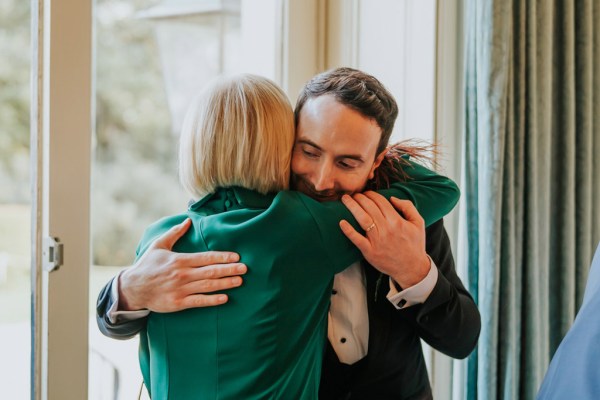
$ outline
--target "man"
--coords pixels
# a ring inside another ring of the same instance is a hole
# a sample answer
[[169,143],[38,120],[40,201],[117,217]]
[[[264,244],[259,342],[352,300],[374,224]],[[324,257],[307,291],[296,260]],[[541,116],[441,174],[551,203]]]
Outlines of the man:
[[[359,234],[346,224],[340,224],[341,229],[362,252],[365,260],[350,267],[335,278],[328,328],[329,345],[326,351],[322,373],[320,399],[431,399],[431,392],[420,342],[421,338],[437,349],[453,357],[464,358],[474,349],[480,331],[480,318],[476,306],[456,274],[448,238],[441,221],[426,229],[407,212],[399,215],[390,204],[373,193],[361,194],[368,183],[374,185],[385,180],[381,173],[386,162],[386,149],[398,111],[393,97],[374,77],[353,69],[339,68],[316,76],[304,87],[296,106],[296,139],[292,159],[292,187],[320,201],[339,199],[344,194],[353,194],[351,208],[362,210],[355,217],[367,215],[370,219],[366,224],[377,239],[373,244],[365,242]],[[133,267],[126,270],[106,286],[98,300],[98,323],[103,333],[113,337],[130,337],[141,329],[148,311],[169,312],[187,308],[222,304],[227,301],[226,294],[208,295],[204,294],[241,285],[244,268],[231,253],[177,254],[168,251],[185,232],[183,226],[159,239]]]

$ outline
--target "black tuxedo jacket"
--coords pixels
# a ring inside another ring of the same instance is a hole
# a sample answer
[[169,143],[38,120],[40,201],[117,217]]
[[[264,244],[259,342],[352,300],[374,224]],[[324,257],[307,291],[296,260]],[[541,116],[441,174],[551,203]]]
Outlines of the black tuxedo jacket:
[[369,320],[369,341],[368,354],[353,366],[340,363],[331,345],[327,343],[322,372],[320,390],[320,399],[363,399],[367,400],[404,399],[431,399],[431,391],[420,340],[422,339],[434,348],[454,358],[465,358],[475,348],[480,330],[480,316],[474,301],[457,276],[448,236],[441,220],[426,229],[426,251],[439,269],[438,281],[425,303],[398,310],[385,298],[389,290],[388,276],[382,274],[363,261],[366,277]]

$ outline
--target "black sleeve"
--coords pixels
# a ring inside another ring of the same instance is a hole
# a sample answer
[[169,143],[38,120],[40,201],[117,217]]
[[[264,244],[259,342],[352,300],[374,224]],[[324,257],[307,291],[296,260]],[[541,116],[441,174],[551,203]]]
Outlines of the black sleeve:
[[108,317],[107,313],[112,304],[110,296],[113,282],[115,278],[114,278],[106,284],[100,292],[98,298],[96,308],[96,318],[99,329],[105,336],[115,339],[122,339],[122,340],[131,338],[141,331],[146,326],[147,317],[143,317],[135,320],[118,322],[115,324],[111,323]]
[[457,275],[449,239],[441,219],[426,229],[426,251],[438,268],[438,280],[432,292],[425,303],[404,309],[409,313],[414,314],[414,320],[419,336],[435,349],[453,358],[465,358],[472,352],[477,343],[481,327],[481,321],[478,309],[473,299]]

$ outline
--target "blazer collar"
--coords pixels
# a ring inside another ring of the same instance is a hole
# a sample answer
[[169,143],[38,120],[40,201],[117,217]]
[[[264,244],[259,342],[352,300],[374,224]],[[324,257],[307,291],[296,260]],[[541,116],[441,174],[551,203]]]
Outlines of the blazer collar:
[[189,211],[196,211],[202,207],[208,206],[213,208],[226,210],[232,208],[255,208],[264,209],[269,207],[277,193],[275,192],[264,194],[259,193],[255,191],[236,186],[224,188],[218,188],[214,192],[189,205]]

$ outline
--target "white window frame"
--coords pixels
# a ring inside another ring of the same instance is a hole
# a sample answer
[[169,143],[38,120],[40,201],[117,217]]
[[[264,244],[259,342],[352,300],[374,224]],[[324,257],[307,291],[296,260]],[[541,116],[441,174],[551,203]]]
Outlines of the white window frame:
[[242,28],[242,49],[246,57],[242,56],[246,61],[244,67],[244,72],[258,73],[274,80],[283,88],[293,105],[299,93],[305,82],[324,69],[325,8],[326,0],[262,0],[258,2],[254,0],[241,0]]
[[[462,165],[463,155],[462,136],[464,120],[463,66],[464,62],[463,37],[463,18],[464,0],[445,0],[437,2],[436,87],[436,128],[436,142],[440,144],[443,157],[438,161],[443,172],[463,187],[462,180]],[[465,360],[454,360],[434,350],[432,356],[430,373],[432,377],[434,399],[464,399],[466,364]],[[464,213],[461,201],[449,215],[445,217],[445,226],[450,238],[458,275],[464,280],[466,276],[462,238],[459,234],[459,226],[464,223]]]
[[[92,109],[92,1],[73,2],[66,0],[32,0],[32,90],[31,125],[32,185],[32,355],[31,399],[83,399],[88,397],[88,320],[90,245],[90,168]],[[58,237],[64,246],[64,263],[57,271],[49,272],[43,271],[44,237]]]

